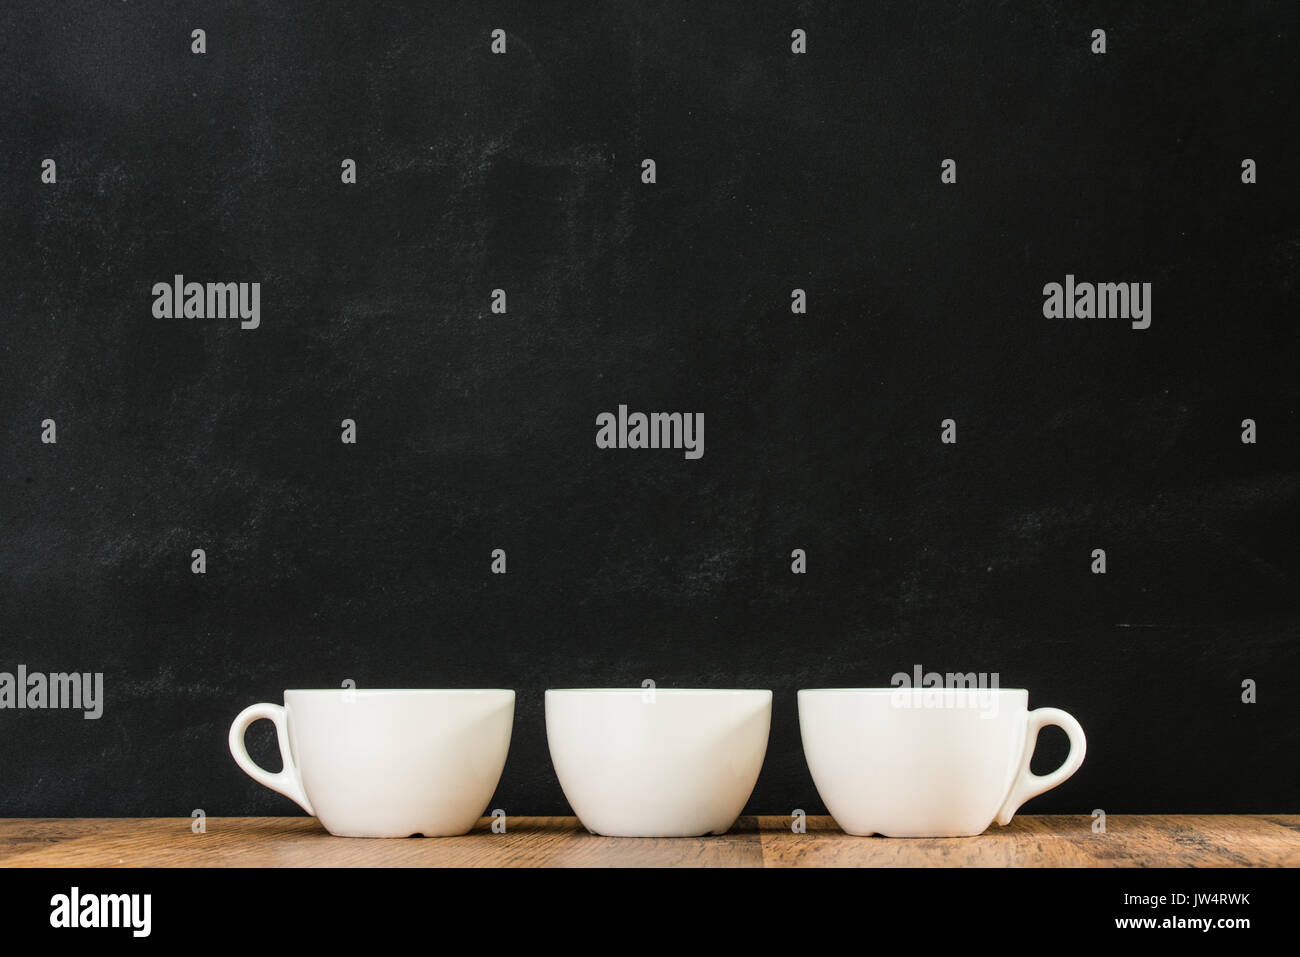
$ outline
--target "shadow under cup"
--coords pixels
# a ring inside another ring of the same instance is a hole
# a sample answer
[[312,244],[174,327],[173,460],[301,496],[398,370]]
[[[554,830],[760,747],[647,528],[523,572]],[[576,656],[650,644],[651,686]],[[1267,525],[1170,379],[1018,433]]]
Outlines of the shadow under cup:
[[[254,779],[294,800],[334,835],[356,837],[446,836],[467,833],[484,812],[499,782],[510,743],[514,708],[513,690],[373,690],[285,690],[284,705],[255,704],[240,714],[230,729],[230,749],[240,767]],[[255,764],[244,747],[244,732],[254,721],[265,718],[275,723],[284,769],[273,774]]]
[[[819,794],[839,826],[849,834],[900,837],[972,836],[982,832],[995,820],[1004,826],[1025,801],[1063,782],[1075,772],[1084,759],[1086,741],[1079,723],[1064,711],[1050,708],[1028,710],[1028,692],[1022,689],[886,689],[806,689],[798,692],[800,728],[806,759]],[[1047,775],[1034,775],[1029,768],[1039,729],[1050,724],[1060,726],[1070,738],[1070,752],[1061,766]]]

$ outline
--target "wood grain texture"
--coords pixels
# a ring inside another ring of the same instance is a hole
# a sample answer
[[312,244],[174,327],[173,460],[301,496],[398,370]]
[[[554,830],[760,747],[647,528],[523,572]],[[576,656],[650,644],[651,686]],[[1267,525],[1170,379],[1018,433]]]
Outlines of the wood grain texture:
[[194,834],[187,818],[0,819],[0,867],[224,867],[229,866],[350,867],[464,867],[487,866],[554,867],[730,866],[735,867],[1040,867],[1300,866],[1300,815],[1110,816],[1106,834],[1093,834],[1088,816],[1029,815],[973,838],[939,839],[860,838],[843,834],[829,817],[810,817],[804,834],[792,834],[786,817],[744,817],[728,835],[677,839],[623,839],[592,836],[572,817],[522,817],[509,819],[506,834],[493,834],[486,818],[468,835],[453,838],[377,840],[334,838],[311,818],[211,818],[205,834]]

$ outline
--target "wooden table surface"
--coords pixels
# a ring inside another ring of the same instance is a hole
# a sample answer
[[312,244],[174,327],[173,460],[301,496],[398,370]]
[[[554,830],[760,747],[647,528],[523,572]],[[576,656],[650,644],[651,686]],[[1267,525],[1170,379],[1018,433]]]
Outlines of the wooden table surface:
[[377,840],[332,838],[312,817],[208,818],[205,833],[195,833],[189,818],[0,819],[0,867],[387,866],[418,867],[457,866],[1081,866],[1300,866],[1300,815],[1111,815],[1105,833],[1092,833],[1092,817],[1018,815],[1008,827],[993,826],[983,835],[971,838],[919,839],[862,838],[844,835],[828,817],[808,817],[806,834],[792,834],[789,817],[744,817],[729,834],[702,838],[650,839],[602,838],[587,833],[573,817],[509,817],[505,834],[493,833],[487,817],[468,835],[450,838]]

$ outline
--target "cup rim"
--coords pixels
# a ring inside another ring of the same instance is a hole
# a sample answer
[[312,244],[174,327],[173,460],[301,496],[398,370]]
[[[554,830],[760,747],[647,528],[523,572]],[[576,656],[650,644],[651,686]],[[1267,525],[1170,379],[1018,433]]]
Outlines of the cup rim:
[[546,689],[546,695],[602,695],[615,696],[651,694],[673,696],[732,695],[772,695],[771,689],[718,689],[684,688],[630,687],[628,688],[568,688]]
[[284,689],[284,695],[340,695],[344,694],[359,695],[382,695],[386,696],[407,695],[467,695],[514,694],[513,689],[457,688],[412,688],[408,689],[398,688],[311,688],[307,689]]
[[976,693],[980,694],[1003,693],[1028,693],[1027,689],[1012,687],[974,687],[889,687],[855,688],[848,687],[832,688],[817,688],[799,689],[797,694],[829,694],[836,693],[862,695],[894,695],[902,693],[927,694],[944,693]]

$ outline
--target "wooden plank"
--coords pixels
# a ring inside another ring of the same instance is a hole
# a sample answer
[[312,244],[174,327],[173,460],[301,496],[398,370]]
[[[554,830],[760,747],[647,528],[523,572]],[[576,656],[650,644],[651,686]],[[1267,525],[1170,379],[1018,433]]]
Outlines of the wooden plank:
[[468,836],[379,840],[332,837],[312,818],[208,818],[206,833],[193,834],[190,819],[0,819],[0,866],[155,867],[287,866],[292,867],[644,866],[762,866],[762,849],[753,818],[743,818],[729,834],[695,839],[621,839],[590,835],[574,818],[518,817],[509,819],[504,835],[491,832],[491,819],[485,817]]
[[788,817],[743,818],[728,835],[679,839],[623,839],[592,836],[573,818],[510,817],[505,834],[493,834],[487,817],[467,836],[449,838],[377,840],[334,838],[313,819],[304,817],[250,818],[208,818],[206,834],[193,834],[189,818],[139,819],[0,819],[0,867],[213,867],[238,866],[341,867],[435,867],[514,866],[543,867],[664,866],[1000,867],[1007,866],[1300,866],[1300,815],[1111,815],[1105,833],[1093,833],[1091,816],[1021,816],[1004,828],[995,826],[979,837],[944,839],[899,839],[845,836],[829,817],[809,817],[806,834],[792,834]]
[[788,817],[760,818],[766,866],[914,867],[1095,866],[1153,867],[1245,866],[1300,867],[1300,816],[1272,815],[1109,815],[1104,833],[1094,833],[1092,816],[1019,815],[1006,827],[993,826],[977,837],[937,839],[901,839],[845,836],[829,818],[809,818],[806,835],[792,834]]
[[1098,866],[1185,867],[1222,867],[1245,866],[1300,867],[1300,815],[1184,815],[1172,816],[1110,815],[1107,820],[1107,833],[1095,835],[1088,832],[1072,834],[1069,839],[1078,848],[1087,852]]
[[793,834],[789,817],[761,818],[765,865],[779,867],[801,866],[840,867],[928,867],[1083,866],[1091,861],[1087,853],[1076,848],[1066,835],[1081,828],[1086,832],[1091,819],[1059,816],[1018,816],[1005,829],[995,825],[980,836],[963,838],[915,838],[857,837],[844,834],[830,817],[808,818],[806,834]]

